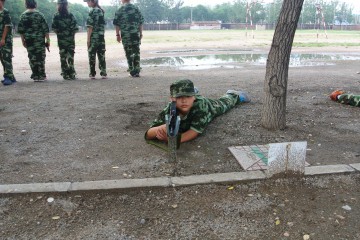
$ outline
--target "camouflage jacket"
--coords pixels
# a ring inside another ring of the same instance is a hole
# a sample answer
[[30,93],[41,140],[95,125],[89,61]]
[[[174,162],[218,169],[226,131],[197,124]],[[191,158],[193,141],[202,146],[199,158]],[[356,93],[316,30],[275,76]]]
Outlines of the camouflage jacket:
[[144,23],[144,19],[143,16],[137,6],[134,5],[130,3],[125,3],[127,4],[124,4],[116,11],[114,21],[113,19],[113,24],[116,26],[120,27],[122,41],[124,45],[131,45],[140,44],[140,38],[139,27]]
[[24,34],[26,40],[27,39],[31,38],[33,39],[37,39],[43,41],[44,41],[45,35],[45,34],[49,33],[49,27],[45,19],[43,14],[36,10],[32,11],[26,10],[25,12],[21,14],[18,26],[18,33],[20,34]]
[[79,30],[76,19],[72,13],[67,13],[69,14],[62,15],[58,12],[54,14],[52,24],[52,30],[57,33],[58,42],[59,46],[63,46],[74,45],[74,34]]
[[0,35],[1,37],[4,31],[4,29],[7,25],[9,28],[9,30],[6,37],[5,42],[7,43],[12,42],[12,24],[10,14],[8,10],[4,8],[3,11],[0,12]]
[[[215,106],[218,102],[215,100],[203,97],[204,96],[197,95],[193,105],[189,112],[186,116],[181,119],[179,131],[181,133],[183,133],[190,129],[191,129],[199,133],[203,132],[208,124],[217,116],[222,113],[217,112]],[[165,124],[165,115],[169,113],[170,102],[165,108],[151,124],[150,127],[154,127],[159,126]]]
[[343,104],[348,104],[348,105],[360,107],[360,95],[347,94],[343,94],[338,96],[338,102],[339,102]]
[[105,22],[104,15],[101,9],[97,7],[90,9],[90,11],[86,22],[86,26],[88,27],[92,27],[93,29],[92,33],[91,38],[96,38],[100,35],[104,35],[105,27]]

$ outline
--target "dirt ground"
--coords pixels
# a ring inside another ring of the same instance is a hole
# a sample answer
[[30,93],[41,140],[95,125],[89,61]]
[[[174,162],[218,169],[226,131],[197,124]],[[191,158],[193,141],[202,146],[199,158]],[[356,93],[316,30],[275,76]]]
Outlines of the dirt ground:
[[[167,152],[145,143],[143,136],[149,124],[168,101],[169,86],[175,79],[186,78],[192,79],[202,95],[215,99],[230,89],[244,89],[253,98],[251,103],[239,106],[213,121],[203,134],[193,141],[183,144],[178,152],[178,173],[182,176],[223,172],[243,171],[227,147],[248,145],[290,141],[307,141],[308,147],[306,159],[312,165],[360,163],[360,109],[330,101],[327,94],[338,88],[360,94],[359,60],[331,60],[329,65],[290,68],[289,74],[287,104],[287,128],[283,131],[267,131],[260,124],[265,64],[240,63],[230,69],[225,66],[201,70],[182,70],[177,67],[143,67],[140,79],[127,76],[122,47],[113,41],[108,41],[107,54],[108,80],[88,80],[87,54],[84,43],[85,34],[77,34],[76,68],[79,80],[67,81],[61,80],[59,59],[55,36],[52,36],[52,46],[46,61],[48,81],[39,84],[31,81],[26,51],[20,45],[19,39],[14,39],[14,71],[18,82],[12,86],[0,86],[0,184],[44,182],[101,180],[111,179],[159,177],[170,174],[174,167],[168,163]],[[0,195],[0,223],[1,239],[302,239],[308,233],[311,239],[359,239],[360,205],[359,174],[352,175],[283,180],[270,180],[235,186],[235,190],[228,190],[227,186],[197,186],[185,188],[57,194]],[[221,41],[177,41],[158,44],[154,41],[144,42],[141,49],[143,58],[175,55],[172,50],[181,50],[188,55],[198,53],[185,50],[203,49],[201,54],[244,52],[249,53],[267,53],[271,43],[270,39],[239,42],[232,37]],[[323,47],[319,48],[293,48],[293,53],[334,53],[360,57],[360,47]],[[170,38],[179,39],[178,33],[166,32]],[[52,205],[46,202],[49,196],[56,198]],[[148,37],[156,37],[158,33],[149,33]],[[348,205],[352,210],[342,209]]]

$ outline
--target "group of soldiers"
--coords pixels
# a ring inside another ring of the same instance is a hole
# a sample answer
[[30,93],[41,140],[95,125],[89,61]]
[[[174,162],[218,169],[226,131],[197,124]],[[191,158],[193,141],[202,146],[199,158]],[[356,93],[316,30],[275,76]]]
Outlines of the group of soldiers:
[[[18,33],[20,34],[23,46],[27,49],[29,62],[32,73],[30,78],[37,82],[46,81],[45,64],[46,51],[50,46],[49,27],[42,13],[37,10],[37,5],[36,0],[25,0],[26,11],[21,14],[18,26]],[[128,0],[121,0],[122,4],[116,13],[113,23],[116,28],[116,38],[119,43],[122,42],[127,60],[130,76],[135,77],[140,77],[140,47],[142,35],[142,27],[144,19],[139,9]],[[56,34],[59,49],[61,68],[61,75],[66,80],[76,80],[76,72],[74,66],[75,42],[75,33],[79,30],[77,22],[73,14],[68,11],[68,4],[67,0],[57,0],[57,11],[54,15],[51,27]],[[95,79],[96,75],[95,64],[97,55],[99,63],[100,74],[103,79],[107,78],[105,55],[105,24],[104,11],[99,5],[98,0],[84,0],[88,5],[90,9],[86,23],[87,31],[87,44],[89,61],[90,79]],[[9,11],[4,6],[6,0],[0,0],[0,36],[2,36],[0,43],[0,57],[4,70],[4,78],[1,82],[5,85],[11,85],[17,81],[13,73],[12,58],[13,45],[12,24]]]

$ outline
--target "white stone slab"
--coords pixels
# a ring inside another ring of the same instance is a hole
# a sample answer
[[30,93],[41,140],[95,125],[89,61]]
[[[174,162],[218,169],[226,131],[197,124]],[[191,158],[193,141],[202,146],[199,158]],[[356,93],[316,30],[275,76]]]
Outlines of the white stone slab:
[[267,172],[268,178],[276,174],[281,174],[294,173],[302,175],[305,173],[305,162],[306,154],[307,142],[286,142],[284,143],[275,143],[269,144],[270,146],[268,154],[268,168]]
[[[233,146],[228,148],[244,170],[248,171],[259,170],[267,170],[269,167],[268,160],[270,145],[274,145],[276,149],[277,144],[283,145],[288,143],[274,143],[272,144],[261,145],[241,146]],[[293,142],[296,151],[297,150],[296,146],[299,145],[302,147],[299,149],[306,151],[303,147],[305,142]],[[290,163],[290,168],[299,168],[297,160],[296,164]],[[305,166],[311,165],[305,161]],[[293,148],[292,154],[297,153]],[[301,164],[302,173],[305,172]]]
[[360,171],[360,163],[353,163],[355,164],[351,164],[349,165],[358,171]]
[[316,166],[306,167],[305,170],[305,175],[321,175],[325,174],[344,173],[350,173],[355,171],[356,170],[348,165],[342,164],[339,165],[332,165]]
[[72,183],[68,182],[55,182],[53,183],[42,183],[22,184],[16,184],[0,185],[0,193],[24,193],[43,192],[64,192],[68,191]]

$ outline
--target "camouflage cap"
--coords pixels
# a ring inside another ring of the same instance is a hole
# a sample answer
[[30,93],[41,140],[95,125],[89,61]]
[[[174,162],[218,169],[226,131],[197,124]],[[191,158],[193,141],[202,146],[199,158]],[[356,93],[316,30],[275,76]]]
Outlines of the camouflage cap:
[[184,80],[179,80],[170,85],[170,93],[171,97],[192,96],[193,96],[197,93],[195,93],[194,85],[192,81],[187,79],[182,79]]

